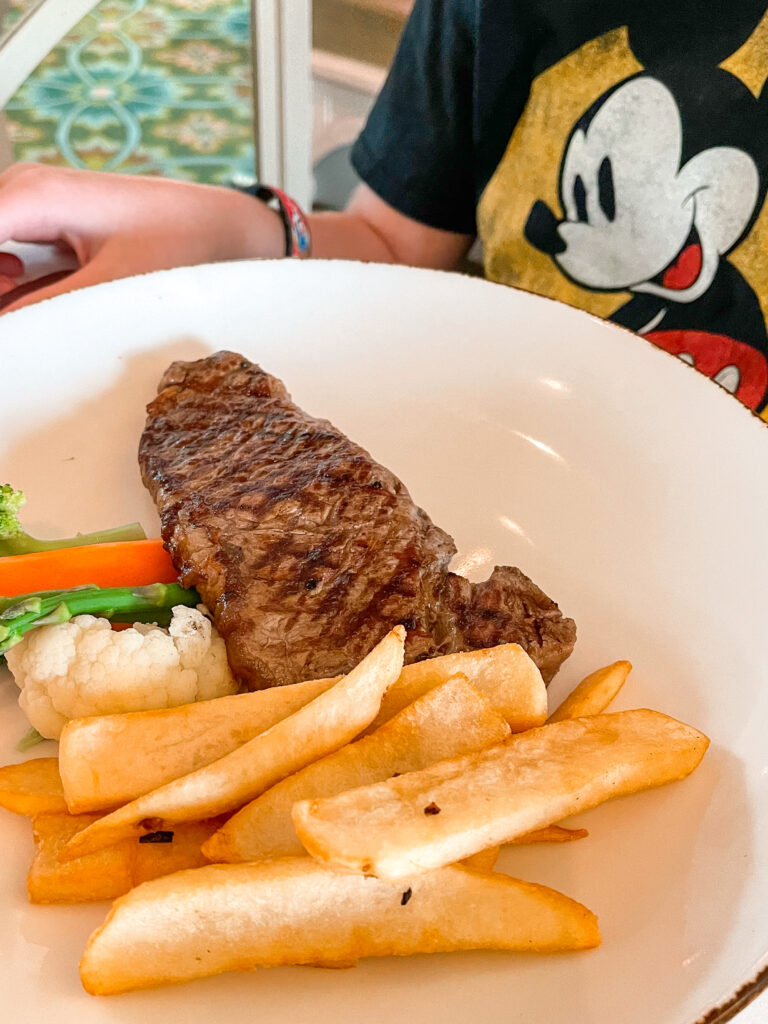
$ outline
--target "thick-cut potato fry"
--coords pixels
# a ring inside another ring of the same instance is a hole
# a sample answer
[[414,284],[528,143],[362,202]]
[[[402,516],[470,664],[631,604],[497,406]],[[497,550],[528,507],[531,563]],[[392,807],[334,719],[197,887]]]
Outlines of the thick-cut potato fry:
[[65,726],[60,741],[59,756],[61,776],[70,813],[109,809],[127,802],[219,759],[295,712],[340,680],[336,677],[218,698],[177,707],[76,719]]
[[655,711],[635,710],[559,722],[510,737],[504,744],[485,751],[441,762],[426,769],[328,798],[296,802],[291,813],[300,839],[309,852],[322,862],[391,880],[395,880],[445,865],[602,803],[606,800],[684,778],[698,765],[708,746],[708,738],[694,729]]
[[493,871],[501,850],[501,846],[493,846],[480,851],[460,861],[458,865],[477,872],[486,873]]
[[204,866],[209,862],[202,851],[203,844],[223,825],[223,817],[219,817],[201,821],[180,823],[173,828],[173,839],[171,843],[141,843],[135,837],[130,840],[133,849],[132,886],[183,870]]
[[57,759],[48,757],[29,760],[25,762],[0,767],[0,806],[10,811],[31,817],[43,813],[66,812],[67,808],[64,796]]
[[[219,759],[299,709],[339,680],[315,680],[253,693],[235,695],[169,709],[78,719],[66,726],[60,741],[60,768],[68,807],[71,813],[114,808]],[[378,727],[417,698],[457,673],[465,674],[471,684],[486,695],[515,732],[543,724],[547,710],[546,690],[539,670],[521,647],[513,643],[489,649],[449,655],[406,666],[383,700],[381,708],[369,732]]]
[[26,880],[30,902],[41,904],[79,903],[114,899],[142,882],[181,870],[205,865],[207,861],[201,851],[202,844],[222,825],[222,819],[181,824],[174,829],[172,841],[165,843],[141,843],[134,837],[62,864],[58,858],[59,852],[69,839],[97,819],[94,814],[74,816],[64,813],[40,814],[32,820],[36,852]]
[[574,829],[556,825],[549,825],[544,827],[531,831],[510,840],[510,845],[525,845],[551,843],[561,843],[575,841],[588,837],[588,830],[582,828]]
[[213,861],[238,862],[304,854],[304,850],[296,835],[291,818],[292,804],[300,799],[331,795],[427,766],[437,761],[494,745],[509,735],[509,727],[503,717],[494,710],[488,698],[472,687],[463,676],[457,676],[425,694],[373,733],[342,748],[285,779],[237,812],[206,844],[203,852]]
[[385,695],[379,713],[368,731],[373,731],[417,698],[458,672],[465,675],[469,682],[488,697],[497,711],[504,716],[514,733],[544,724],[547,713],[546,688],[538,668],[523,649],[517,644],[505,644],[491,648],[447,655],[415,663],[405,667],[398,681]]
[[367,726],[377,713],[383,693],[398,677],[402,668],[405,634],[403,626],[397,626],[342,680],[295,713],[217,761],[149,793],[105,816],[75,836],[59,853],[62,859],[80,856],[129,836],[155,831],[173,823],[207,818],[239,808],[290,774],[349,742]]
[[595,671],[582,680],[550,716],[548,722],[554,722],[600,714],[604,712],[622,688],[633,666],[629,661],[622,660]]
[[179,873],[145,884],[117,901],[102,927],[91,936],[80,965],[81,980],[88,993],[104,995],[218,974],[226,971],[293,964],[348,965],[362,957],[448,951],[475,948],[546,952],[592,948],[601,942],[596,918],[586,907],[553,890],[498,874],[481,874],[455,866],[432,872],[397,886],[361,876],[333,872],[304,857],[244,864],[216,865]]
[[[527,845],[551,843],[561,843],[579,840],[587,837],[589,833],[586,829],[571,829],[556,825],[551,825],[524,834],[511,840],[509,845]],[[491,846],[461,860],[458,864],[478,871],[491,871],[496,863],[501,850],[501,846]]]
[[30,902],[41,904],[86,902],[111,900],[129,891],[133,884],[131,852],[135,840],[125,840],[113,846],[63,864],[58,861],[58,853],[73,836],[97,819],[94,815],[73,816],[66,813],[41,814],[33,820],[33,833],[36,846],[36,852],[27,876],[27,890]]

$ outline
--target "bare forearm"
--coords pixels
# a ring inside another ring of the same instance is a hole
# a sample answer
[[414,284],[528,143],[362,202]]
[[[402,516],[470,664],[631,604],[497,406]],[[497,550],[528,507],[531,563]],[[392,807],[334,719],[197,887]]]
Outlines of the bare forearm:
[[363,184],[357,189],[344,213],[317,213],[310,217],[314,255],[319,258],[348,259],[448,269],[454,268],[472,243],[472,237],[436,229],[414,221],[388,205]]
[[[53,244],[74,260],[77,270],[35,283],[32,290],[15,279],[23,270],[15,256],[0,256],[0,289],[4,310],[128,275],[198,263],[253,258],[279,258],[285,254],[285,235],[280,216],[265,204],[231,189],[127,175],[117,175],[19,164],[0,174],[0,239]],[[471,237],[435,229],[400,213],[362,184],[343,213],[320,213],[309,216],[316,258],[341,258],[448,269],[456,265],[472,241]]]
[[397,262],[395,254],[388,242],[364,220],[351,212],[324,212],[312,214],[309,218],[312,237],[312,255],[318,258],[331,259],[349,259],[385,263]]

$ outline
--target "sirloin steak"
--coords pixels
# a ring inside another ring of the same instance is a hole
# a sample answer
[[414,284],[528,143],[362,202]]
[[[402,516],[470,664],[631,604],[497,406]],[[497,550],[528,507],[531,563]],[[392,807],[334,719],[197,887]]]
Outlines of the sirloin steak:
[[292,403],[283,383],[236,353],[222,352],[195,362],[173,362],[161,380],[139,446],[141,474],[160,512],[163,538],[185,585],[197,587],[225,641],[233,673],[252,690],[343,673],[352,668],[396,622],[407,628],[406,662],[513,641],[524,646],[548,682],[575,646],[575,624],[518,568],[496,567],[488,580],[475,585],[446,569],[456,549],[452,539],[415,505],[403,483],[325,420],[313,418]]

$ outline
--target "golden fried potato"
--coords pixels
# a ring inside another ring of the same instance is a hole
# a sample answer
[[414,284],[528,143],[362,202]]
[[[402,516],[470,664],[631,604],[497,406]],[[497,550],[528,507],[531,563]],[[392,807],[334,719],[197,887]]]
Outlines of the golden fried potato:
[[106,995],[217,974],[227,971],[286,965],[348,965],[362,957],[437,952],[477,948],[544,952],[589,949],[601,942],[596,919],[586,907],[551,889],[498,874],[483,874],[452,866],[394,885],[375,879],[331,871],[305,857],[244,864],[215,865],[179,873],[142,885],[117,901],[104,924],[91,936],[80,965],[81,983],[90,994]]
[[219,816],[211,819],[179,823],[172,828],[173,837],[171,843],[159,842],[143,842],[134,837],[130,840],[133,852],[132,875],[132,886],[183,870],[204,866],[209,862],[202,851],[203,844],[224,824],[224,818]]
[[[511,840],[509,845],[528,845],[552,843],[564,843],[586,838],[589,834],[586,829],[573,829],[555,825],[551,825],[524,834]],[[501,850],[501,846],[491,846],[457,862],[462,866],[479,871],[491,871],[495,865]]]
[[342,677],[336,677],[218,698],[177,707],[77,719],[67,724],[62,732],[59,751],[60,770],[68,809],[73,813],[109,809],[127,802],[219,759],[295,712],[335,684]]
[[92,814],[74,816],[64,813],[40,814],[32,820],[36,852],[26,880],[30,902],[41,904],[79,903],[114,899],[142,882],[181,870],[205,865],[207,861],[201,851],[202,844],[224,823],[221,818],[200,822],[185,823],[175,827],[170,842],[141,842],[133,836],[111,846],[63,863],[59,860],[58,853],[72,837],[98,818]]
[[617,797],[684,778],[697,767],[708,746],[708,738],[691,727],[651,710],[635,710],[559,722],[510,737],[505,743],[485,751],[448,760],[416,772],[331,797],[296,802],[292,812],[295,829],[305,848],[319,861],[393,881],[458,860]]
[[57,759],[49,757],[33,759],[17,764],[13,764],[0,767],[0,806],[10,811],[30,817],[40,813],[66,812],[67,808],[64,796]]
[[548,721],[552,722],[600,714],[604,712],[622,688],[633,666],[629,661],[622,660],[593,672],[584,679],[578,685],[550,716]]
[[73,903],[111,900],[129,891],[133,884],[131,856],[135,840],[125,840],[110,847],[62,864],[58,859],[59,852],[72,837],[97,819],[95,815],[72,816],[66,813],[51,813],[37,816],[33,821],[33,834],[36,846],[36,852],[27,876],[27,889],[30,902],[40,904]]
[[493,871],[501,851],[501,846],[493,846],[480,851],[460,861],[457,865],[477,872],[486,873]]
[[[109,809],[134,799],[217,760],[295,712],[340,680],[336,679],[314,680],[252,693],[234,695],[174,708],[78,719],[66,725],[60,741],[60,767],[68,809],[73,813]],[[377,728],[414,700],[457,673],[463,673],[475,687],[485,693],[515,732],[543,724],[546,717],[546,690],[539,671],[525,652],[515,643],[489,649],[449,655],[407,666],[387,693],[371,730]]]
[[369,724],[379,709],[383,693],[399,676],[403,663],[405,630],[398,625],[342,680],[295,713],[213,763],[142,796],[100,819],[74,837],[59,853],[62,859],[80,856],[129,836],[152,832],[182,821],[201,820],[239,808],[290,774],[349,742]]
[[502,741],[511,732],[504,718],[494,710],[489,700],[470,685],[460,674],[429,691],[371,734],[317,761],[285,779],[237,812],[206,844],[204,852],[211,860],[233,862],[304,854],[291,820],[291,806],[298,799],[331,795],[417,769],[450,757],[491,746]]
[[589,836],[588,830],[582,828],[574,829],[556,825],[549,825],[523,834],[509,841],[513,845],[525,845],[551,843],[562,843],[580,840]]
[[406,666],[397,682],[387,693],[382,702],[381,709],[368,731],[373,731],[417,698],[458,672],[465,675],[469,682],[488,697],[496,709],[504,716],[514,733],[544,724],[547,713],[546,689],[539,670],[524,650],[518,644],[504,644],[492,648],[458,653],[429,659]]

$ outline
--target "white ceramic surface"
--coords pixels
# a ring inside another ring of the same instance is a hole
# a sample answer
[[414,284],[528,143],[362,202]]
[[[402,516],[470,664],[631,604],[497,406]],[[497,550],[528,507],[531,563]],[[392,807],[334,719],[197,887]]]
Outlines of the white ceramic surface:
[[[326,1024],[410,1022],[514,1024],[693,1024],[768,966],[768,588],[768,471],[768,428],[693,370],[636,337],[561,306],[479,281],[441,274],[347,264],[244,264],[176,271],[104,286],[35,307],[1,319],[0,475],[28,492],[27,526],[40,533],[86,530],[139,517],[155,533],[156,515],[139,482],[135,453],[147,403],[166,364],[226,347],[243,352],[286,381],[295,399],[311,413],[327,416],[402,477],[416,499],[458,541],[460,566],[479,579],[497,562],[519,564],[580,624],[577,651],[550,687],[554,702],[587,670],[623,656],[636,666],[617,707],[654,706],[709,733],[713,744],[698,773],[682,783],[596,809],[583,817],[590,839],[561,847],[510,850],[501,863],[510,872],[560,888],[598,912],[605,943],[594,953],[539,958],[486,953],[371,961],[352,971],[281,969],[201,981],[184,987],[102,1000],[90,999],[79,987],[76,962],[89,932],[103,919],[106,907],[52,908],[28,906],[23,883],[31,848],[28,823],[4,813],[0,819],[0,980],[2,1016],[15,1024],[226,1020]],[[13,746],[25,728],[8,678],[0,686],[0,761],[20,759]],[[765,996],[739,1017],[740,1024],[768,1020]]]

